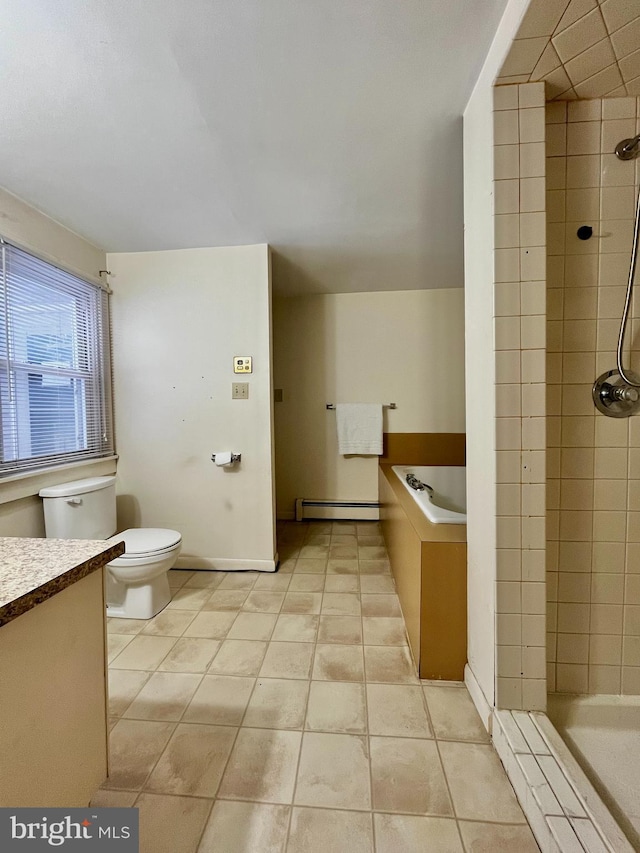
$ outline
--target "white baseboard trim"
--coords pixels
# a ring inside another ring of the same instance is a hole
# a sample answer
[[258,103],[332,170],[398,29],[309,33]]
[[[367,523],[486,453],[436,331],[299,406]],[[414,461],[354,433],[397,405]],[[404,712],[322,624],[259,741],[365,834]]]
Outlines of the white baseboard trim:
[[489,705],[479,684],[475,676],[468,663],[466,663],[464,673],[464,681],[468,691],[484,726],[489,734],[491,734],[491,729],[493,712],[493,708]]
[[240,559],[232,558],[202,557],[196,557],[187,555],[179,557],[174,568],[182,569],[201,570],[236,571],[250,571],[275,572],[279,561],[278,554],[276,554],[273,560]]

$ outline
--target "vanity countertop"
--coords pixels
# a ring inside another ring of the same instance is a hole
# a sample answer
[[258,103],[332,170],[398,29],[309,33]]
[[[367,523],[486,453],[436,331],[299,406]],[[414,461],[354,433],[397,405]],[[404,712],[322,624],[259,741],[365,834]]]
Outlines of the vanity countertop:
[[109,544],[100,540],[70,540],[35,538],[0,537],[0,626],[5,624],[103,566],[124,552],[124,543]]

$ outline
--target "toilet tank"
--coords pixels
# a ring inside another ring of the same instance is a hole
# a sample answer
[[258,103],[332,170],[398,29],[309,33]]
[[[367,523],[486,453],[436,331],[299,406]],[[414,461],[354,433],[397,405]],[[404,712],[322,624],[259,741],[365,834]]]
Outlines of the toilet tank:
[[99,540],[110,538],[117,530],[116,513],[115,476],[102,476],[75,481],[44,488],[38,493],[43,499],[46,537],[64,539],[94,539]]

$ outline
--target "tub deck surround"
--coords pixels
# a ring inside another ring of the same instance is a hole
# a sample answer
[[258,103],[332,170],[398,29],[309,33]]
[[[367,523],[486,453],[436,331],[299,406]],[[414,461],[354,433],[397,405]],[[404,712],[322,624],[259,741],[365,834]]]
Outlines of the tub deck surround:
[[124,543],[108,544],[104,541],[90,540],[64,540],[33,538],[1,537],[0,542],[0,627],[60,592],[100,568],[124,552]]
[[466,604],[466,525],[434,524],[428,520],[389,464],[380,464],[379,469],[379,498],[381,505],[381,525],[387,548],[414,660],[422,679],[463,680],[467,657]]

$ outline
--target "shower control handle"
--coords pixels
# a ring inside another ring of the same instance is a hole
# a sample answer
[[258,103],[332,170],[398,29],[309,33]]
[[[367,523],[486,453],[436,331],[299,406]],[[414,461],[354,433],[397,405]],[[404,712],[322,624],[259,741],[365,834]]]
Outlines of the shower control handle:
[[640,393],[637,388],[629,387],[621,387],[609,386],[611,390],[609,392],[616,400],[634,403],[640,399]]
[[[615,368],[601,375],[594,384],[592,391],[593,400],[598,411],[610,417],[619,418],[628,417],[640,413],[640,390],[632,385],[628,385],[622,378]],[[633,383],[639,380],[635,373],[630,370],[626,372]]]

